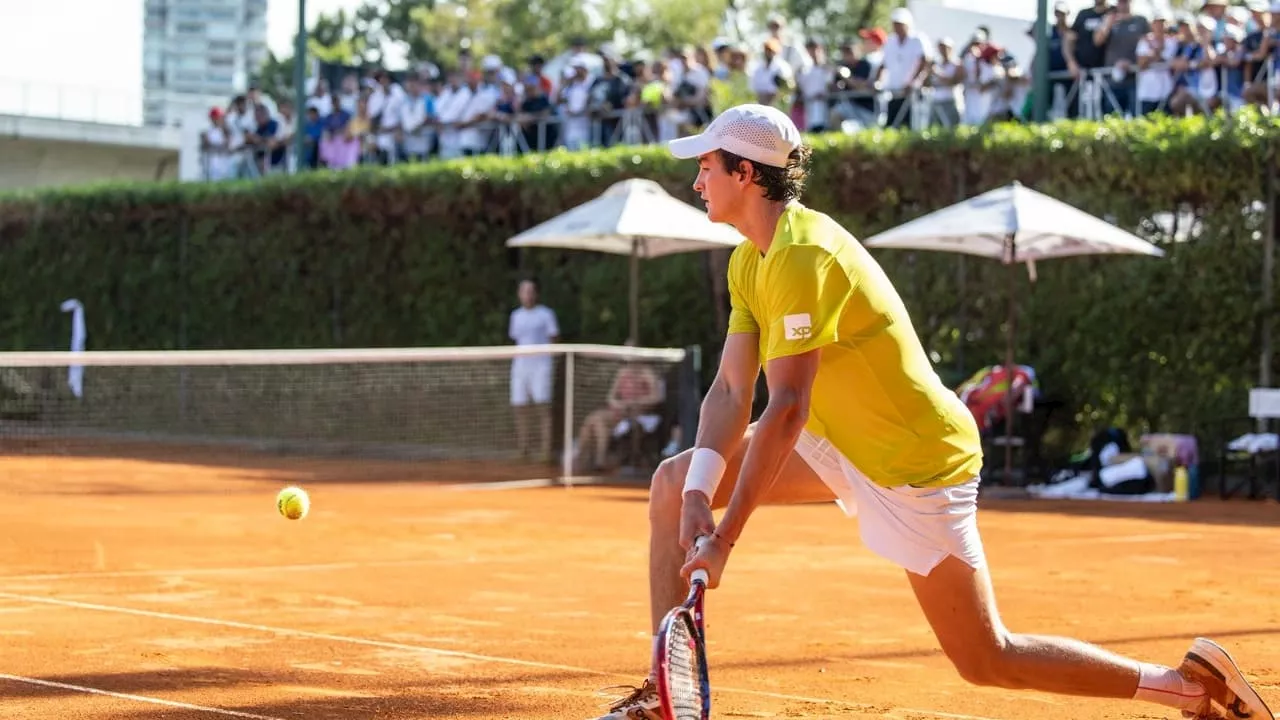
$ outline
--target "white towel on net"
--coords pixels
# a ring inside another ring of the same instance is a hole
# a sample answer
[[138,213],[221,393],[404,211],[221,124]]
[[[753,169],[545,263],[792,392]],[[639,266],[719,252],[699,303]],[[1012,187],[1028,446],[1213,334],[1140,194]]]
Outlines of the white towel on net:
[[[84,308],[81,302],[75,299],[68,299],[61,304],[62,312],[72,312],[72,328],[70,342],[70,352],[84,352],[87,335],[84,316]],[[83,394],[83,382],[84,368],[80,365],[71,365],[68,369],[68,385],[75,396],[80,399]]]

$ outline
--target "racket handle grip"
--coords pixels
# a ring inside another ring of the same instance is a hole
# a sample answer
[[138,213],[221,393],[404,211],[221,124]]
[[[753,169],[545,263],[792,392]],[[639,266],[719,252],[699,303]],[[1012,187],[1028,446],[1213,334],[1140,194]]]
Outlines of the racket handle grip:
[[[705,569],[697,569],[690,574],[690,583],[701,583],[705,588],[709,581],[709,575]],[[695,538],[695,549],[700,550],[706,543],[710,542],[710,537],[705,535]]]

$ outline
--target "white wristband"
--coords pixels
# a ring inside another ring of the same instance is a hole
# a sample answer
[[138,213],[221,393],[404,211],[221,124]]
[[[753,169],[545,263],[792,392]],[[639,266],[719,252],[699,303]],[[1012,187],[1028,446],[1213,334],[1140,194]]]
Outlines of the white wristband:
[[692,456],[684,485],[684,494],[695,490],[704,493],[709,500],[714,499],[715,493],[726,468],[726,461],[716,451],[709,448],[696,448]]

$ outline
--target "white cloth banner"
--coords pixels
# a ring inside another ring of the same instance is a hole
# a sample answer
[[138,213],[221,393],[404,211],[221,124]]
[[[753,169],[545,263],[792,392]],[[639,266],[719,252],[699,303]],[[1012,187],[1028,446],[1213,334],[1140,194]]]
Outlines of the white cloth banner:
[[[81,352],[85,351],[86,331],[83,306],[81,302],[75,299],[68,299],[61,304],[61,311],[66,312],[72,312],[72,329],[70,343],[70,352]],[[74,395],[78,398],[82,397],[83,389],[83,366],[73,365],[68,368],[68,384]]]

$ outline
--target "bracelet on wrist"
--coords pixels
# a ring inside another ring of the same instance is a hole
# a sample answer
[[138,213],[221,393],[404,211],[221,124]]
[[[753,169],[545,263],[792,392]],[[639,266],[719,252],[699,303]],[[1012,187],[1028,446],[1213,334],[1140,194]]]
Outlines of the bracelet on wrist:
[[728,545],[730,549],[734,548],[736,543],[730,541],[726,538],[717,532],[713,532],[712,535],[715,538]]

